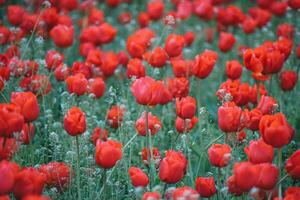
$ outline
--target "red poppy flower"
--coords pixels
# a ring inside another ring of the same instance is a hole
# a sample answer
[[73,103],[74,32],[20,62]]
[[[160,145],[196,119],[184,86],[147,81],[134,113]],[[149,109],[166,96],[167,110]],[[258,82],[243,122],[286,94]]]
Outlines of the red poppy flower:
[[[255,165],[254,165],[249,162],[242,162],[238,163],[235,163],[234,165],[233,172],[233,176],[235,180],[236,187],[240,190],[244,192],[248,192],[249,191],[256,185],[258,178],[258,170],[256,170]],[[246,176],[249,178],[245,179],[245,177]]]
[[37,169],[30,167],[26,168],[24,168],[17,174],[15,178],[15,182],[13,192],[15,198],[20,199],[21,199],[28,195],[39,195],[42,193],[45,183],[46,180],[44,175],[40,173]]
[[171,63],[173,71],[175,77],[186,77],[186,78],[192,75],[192,69],[193,61],[190,61],[181,59],[173,58],[175,59],[171,59]]
[[193,129],[195,127],[199,120],[197,117],[194,117],[190,119],[183,119],[179,117],[177,117],[175,121],[175,127],[179,134],[180,133],[187,133]]
[[16,5],[11,5],[7,7],[7,18],[10,24],[15,25],[13,26],[17,26],[21,24],[24,18],[23,17],[23,16],[26,12],[24,8],[22,6]]
[[274,111],[278,106],[278,105],[276,101],[273,97],[263,95],[260,99],[260,101],[258,105],[257,104],[257,109],[259,109],[263,115],[270,114],[274,112]]
[[12,192],[14,186],[16,174],[18,173],[19,167],[16,163],[5,161],[7,160],[3,160],[1,161],[0,162],[0,196],[7,194],[11,192]]
[[172,98],[171,94],[162,81],[156,81],[150,77],[146,76],[135,80],[131,86],[131,91],[137,102],[138,103],[142,105],[154,106],[158,104],[164,104],[169,102]]
[[278,176],[279,175],[279,171],[275,166],[270,163],[263,163],[255,166],[259,172],[258,177],[257,184],[256,182],[256,187],[266,190],[271,190],[276,185]]
[[69,76],[71,70],[70,69],[70,68],[66,66],[66,65],[62,63],[63,64],[60,64],[56,69],[55,67],[54,74],[54,75],[57,81],[65,81]]
[[145,192],[143,195],[142,200],[161,200],[161,196],[160,193],[156,192]]
[[244,150],[248,158],[248,162],[249,161],[254,164],[265,163],[272,163],[272,162],[274,158],[274,150],[272,146],[267,144],[261,139],[257,140],[251,140],[248,147],[245,147]]
[[22,131],[23,126],[24,122],[24,118],[22,115],[21,109],[19,106],[12,104],[0,104],[0,136],[3,137],[7,138],[8,137],[13,137],[13,133],[17,133]]
[[242,26],[243,30],[246,34],[250,34],[254,32],[256,28],[257,23],[256,20],[252,19],[254,18],[248,17],[243,21],[243,22]]
[[213,144],[208,150],[208,154],[209,160],[211,165],[222,168],[223,167],[227,166],[230,160],[231,156],[231,149],[229,145],[225,144]]
[[276,31],[277,37],[285,37],[289,39],[293,39],[294,38],[295,30],[294,26],[290,24],[286,23],[282,23],[284,24],[280,24],[277,28],[277,33]]
[[127,65],[127,69],[126,74],[129,79],[133,77],[140,78],[145,76],[146,75],[146,71],[145,67],[140,59],[137,58],[129,60],[128,64]]
[[185,44],[185,38],[183,36],[174,34],[169,34],[165,42],[165,50],[169,57],[175,57],[180,55],[181,54]]
[[71,170],[69,166],[63,162],[49,162],[51,163],[41,165],[39,169],[40,172],[45,175],[46,179],[46,185],[51,188],[51,187],[55,187],[59,190],[61,191],[67,187],[68,187],[71,181]]
[[157,68],[161,68],[165,65],[168,58],[168,57],[164,49],[160,47],[156,47],[152,52],[148,52],[144,54],[144,59],[153,67]]
[[[3,144],[1,145],[0,146],[0,160],[11,160],[15,152],[18,150],[19,146],[16,140],[16,138],[8,138],[0,137],[0,144]],[[5,139],[5,146],[3,146],[4,142]]]
[[160,0],[154,0],[150,1],[147,5],[147,12],[151,20],[157,20],[161,18],[163,14],[165,6],[163,2]]
[[114,167],[116,164],[116,162],[122,158],[122,144],[118,142],[113,140],[109,140],[105,142],[98,140],[96,147],[95,159],[97,164],[101,167],[107,169]]
[[121,124],[123,120],[123,116],[125,112],[125,109],[123,107],[115,105],[113,105],[110,109],[107,114],[107,123],[108,123],[110,127],[114,128],[118,128]]
[[102,97],[104,95],[106,87],[105,83],[101,77],[95,77],[97,78],[90,79],[89,82],[88,88],[88,92],[94,94],[97,99]]
[[78,96],[80,96],[86,93],[87,91],[88,81],[82,73],[79,73],[73,76],[69,76],[66,80],[67,88],[70,93],[74,93]]
[[190,187],[186,186],[181,186],[183,187],[179,187],[174,190],[172,194],[172,199],[175,200],[187,199],[192,200],[199,199],[199,195],[198,192]]
[[166,157],[161,160],[160,165],[159,176],[160,180],[166,183],[171,184],[175,183],[179,181],[184,177],[186,170],[187,165],[187,161],[183,154],[181,152],[177,152],[172,150],[168,150],[166,153]]
[[68,111],[64,117],[64,128],[67,133],[72,136],[76,136],[80,135],[84,133],[86,129],[86,118],[84,113],[77,107],[72,107],[72,108],[68,110]]
[[[162,124],[158,117],[157,117],[150,112],[148,114],[148,130],[150,131],[151,135],[155,135],[162,127]],[[136,121],[135,126],[136,129],[139,135],[144,136],[146,136],[146,112],[143,112],[140,118]]]
[[139,168],[133,166],[131,167],[130,167],[128,171],[130,176],[131,182],[134,187],[146,187],[149,183],[149,179],[147,175],[148,174],[146,174]]
[[280,78],[279,76],[280,81],[280,85],[282,90],[285,91],[289,91],[293,89],[297,83],[298,77],[297,73],[295,71],[291,70],[285,70],[280,73]]
[[233,47],[235,43],[235,41],[236,41],[234,36],[232,35],[234,34],[223,32],[220,33],[220,34],[218,46],[221,51],[224,52],[230,51]]
[[167,78],[167,85],[169,90],[174,98],[182,98],[188,96],[189,92],[189,80],[183,77],[179,78]]
[[91,141],[95,146],[98,139],[99,139],[103,141],[107,141],[109,134],[109,133],[106,129],[97,127],[93,130],[93,133],[90,138]]
[[276,113],[278,114],[270,115],[264,115],[261,119],[259,125],[259,130],[264,142],[276,148],[280,148],[284,146],[285,145],[289,144],[294,134],[294,130],[288,123],[283,113]]
[[242,73],[242,66],[237,60],[233,60],[231,61],[227,61],[226,64],[226,73],[227,77],[234,80],[235,79],[239,79],[241,77]]
[[224,103],[218,110],[218,123],[219,127],[223,132],[228,133],[233,132],[237,132],[240,128],[241,130],[240,124],[242,112],[241,108],[235,105],[235,103],[231,102],[226,102],[228,103]]
[[60,47],[61,48],[66,48],[72,46],[74,38],[74,29],[73,27],[69,27],[65,25],[57,25],[51,29],[50,34],[50,35],[56,46]]
[[286,162],[285,167],[285,168],[287,172],[293,179],[298,180],[300,179],[300,150],[295,151],[291,156],[290,156]]
[[35,127],[34,127],[33,123],[29,123],[31,124],[25,124],[23,125],[23,129],[19,136],[17,137],[18,141],[19,141],[23,144],[27,145],[31,143],[29,142],[33,139],[35,131]]
[[54,50],[49,50],[46,55],[46,58],[45,59],[48,70],[52,70],[59,66],[59,65],[63,63],[64,59],[64,55]]
[[193,3],[193,7],[195,15],[196,15],[202,19],[206,20],[210,20],[214,17],[214,13],[213,6],[210,1],[194,1]]
[[148,26],[150,22],[150,18],[148,14],[149,13],[144,12],[140,12],[138,16],[137,20],[140,26],[141,27],[143,28]]
[[199,193],[201,197],[209,198],[215,194],[216,193],[216,189],[213,177],[200,177],[196,178],[195,188]]
[[36,95],[35,95],[31,92],[13,92],[11,96],[11,102],[16,105],[20,107],[21,111],[21,112],[24,117],[25,122],[30,122],[35,120],[38,118],[40,110]]
[[[152,150],[153,159],[155,163],[155,164],[159,164],[161,160],[161,155],[158,149],[159,148],[153,147]],[[142,157],[142,159],[143,163],[147,166],[149,165],[148,152],[148,148],[143,148],[141,153]],[[149,152],[150,154],[150,151]]]
[[218,54],[213,51],[209,50],[205,50],[203,53],[196,56],[194,65],[193,66],[192,71],[195,76],[201,79],[204,79],[209,76],[209,75],[212,71],[215,64],[218,58]]
[[183,119],[189,119],[193,118],[193,117],[196,113],[196,99],[192,98],[194,97],[187,96],[179,99],[178,97],[176,100],[176,112],[177,116],[178,116]]

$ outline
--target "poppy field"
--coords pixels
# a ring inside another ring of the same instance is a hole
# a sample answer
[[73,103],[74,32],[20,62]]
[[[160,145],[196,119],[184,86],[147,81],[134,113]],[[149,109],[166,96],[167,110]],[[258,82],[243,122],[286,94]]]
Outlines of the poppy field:
[[300,200],[300,86],[298,79],[300,68],[300,0],[23,0],[0,0],[0,200],[197,200],[201,199],[222,200]]

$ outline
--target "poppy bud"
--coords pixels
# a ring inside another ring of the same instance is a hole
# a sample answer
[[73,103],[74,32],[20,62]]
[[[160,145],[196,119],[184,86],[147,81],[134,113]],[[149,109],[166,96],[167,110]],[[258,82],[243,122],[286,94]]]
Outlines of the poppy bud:
[[242,114],[242,112],[241,108],[235,105],[235,103],[231,102],[226,102],[228,103],[224,103],[218,110],[218,123],[219,127],[223,132],[228,133],[232,132],[236,132],[241,128],[240,125],[241,118]]
[[36,95],[31,92],[13,92],[11,96],[11,102],[16,105],[20,107],[21,111],[21,112],[24,117],[25,122],[31,122],[37,119],[39,115],[40,110]]
[[216,189],[213,177],[198,177],[196,180],[195,187],[196,189],[199,193],[201,197],[209,198],[215,194],[216,193]]
[[[151,135],[155,135],[162,127],[161,120],[160,122],[159,118],[151,114],[153,113],[149,112],[148,115],[148,130],[150,131]],[[141,116],[136,122],[135,127],[139,135],[144,136],[146,136],[146,112],[143,112]]]
[[133,166],[131,167],[130,167],[128,171],[130,176],[131,182],[134,187],[146,187],[149,183],[149,179],[147,175],[139,168]]
[[288,159],[286,163],[285,168],[287,172],[293,179],[298,180],[300,179],[300,150],[298,150],[294,152]]
[[208,154],[209,160],[211,165],[222,168],[223,167],[227,166],[231,158],[231,149],[229,145],[225,144],[213,144],[208,150]]
[[23,16],[26,12],[24,8],[22,6],[16,5],[10,5],[9,7],[8,5],[7,12],[7,18],[9,22],[9,23],[15,26],[17,26],[21,24],[24,18],[23,17]]
[[111,140],[109,140],[105,142],[98,140],[96,147],[95,159],[97,164],[101,167],[105,169],[108,169],[113,167],[116,165],[117,161],[121,159],[122,157],[122,144],[117,141]]
[[50,32],[50,35],[56,46],[60,47],[61,48],[66,48],[72,46],[74,38],[74,29],[73,27],[69,27],[65,25],[61,25],[59,24],[52,28]]
[[68,110],[68,111],[64,117],[64,128],[67,133],[72,136],[77,136],[83,134],[86,130],[86,118],[84,113],[77,107],[72,107],[72,108]]
[[290,70],[286,70],[280,73],[280,85],[282,90],[285,91],[289,91],[293,89],[297,83],[298,77],[297,73],[294,71]]
[[265,163],[272,163],[272,162],[274,158],[274,150],[272,146],[267,144],[261,139],[260,139],[256,141],[255,140],[251,140],[248,147],[245,147],[244,150],[248,158],[248,162],[249,161],[254,164]]
[[264,142],[276,148],[280,148],[290,143],[294,134],[294,130],[288,123],[283,113],[276,113],[278,114],[270,115],[264,115],[261,119],[259,125],[259,130]]
[[184,177],[186,170],[187,165],[187,161],[183,154],[181,152],[177,152],[172,150],[168,150],[166,153],[166,156],[164,157],[160,163],[159,177],[161,181],[162,181],[169,184],[177,183],[179,181]]
[[192,97],[188,96],[180,99],[178,97],[176,100],[176,114],[181,118],[185,119],[189,119],[193,118],[193,117],[196,113],[196,100]]

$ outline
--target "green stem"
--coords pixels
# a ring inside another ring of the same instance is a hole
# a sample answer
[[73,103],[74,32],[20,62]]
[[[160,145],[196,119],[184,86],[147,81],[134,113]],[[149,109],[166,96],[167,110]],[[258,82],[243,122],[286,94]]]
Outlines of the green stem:
[[[278,166],[279,174],[279,178],[281,178],[281,170],[282,156],[282,150],[280,147],[278,150]],[[281,182],[279,182],[279,189],[278,193],[280,200],[282,197],[282,191]]]
[[147,105],[145,109],[146,123],[146,131],[147,153],[149,162],[150,170],[149,176],[150,180],[150,184],[149,185],[151,191],[154,181],[154,177],[155,169],[153,157],[152,143],[151,136],[151,132],[149,130],[149,121],[148,117],[149,109]]
[[80,170],[79,161],[80,157],[79,152],[79,139],[77,135],[76,137],[76,145],[77,155],[76,170],[76,175],[77,179],[76,177],[77,191],[77,196],[78,198],[76,199],[81,200],[80,184]]
[[218,167],[218,171],[217,184],[218,189],[217,192],[217,198],[220,199],[221,199],[221,193],[220,193],[222,185],[221,187],[221,168]]
[[[107,171],[108,170],[104,169],[101,180],[102,184],[103,191],[104,189],[105,191],[107,184],[106,185],[107,182]],[[106,197],[106,192],[104,192],[103,197],[104,200]]]

